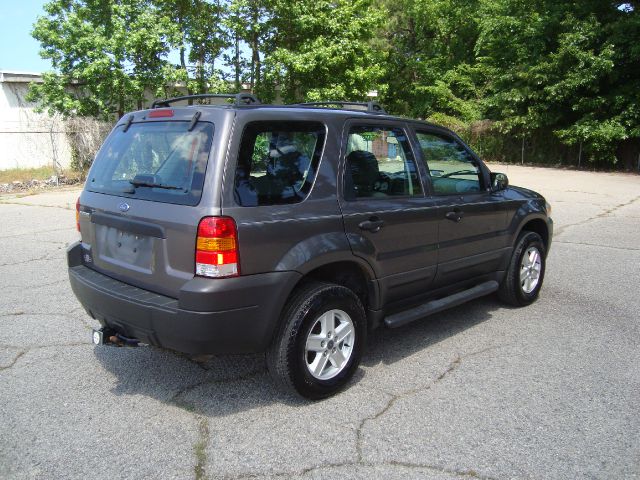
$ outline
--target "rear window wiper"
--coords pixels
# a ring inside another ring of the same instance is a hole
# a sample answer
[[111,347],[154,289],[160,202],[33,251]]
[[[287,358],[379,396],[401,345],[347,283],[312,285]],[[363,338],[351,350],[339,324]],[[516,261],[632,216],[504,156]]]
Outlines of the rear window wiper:
[[176,186],[150,182],[146,181],[142,181],[130,180],[129,183],[135,187],[143,187],[156,188],[176,190],[185,190],[185,188],[183,187]]

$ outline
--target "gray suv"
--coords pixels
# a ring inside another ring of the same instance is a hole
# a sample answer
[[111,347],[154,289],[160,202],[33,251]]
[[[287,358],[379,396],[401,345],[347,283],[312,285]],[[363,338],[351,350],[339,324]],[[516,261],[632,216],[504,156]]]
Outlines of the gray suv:
[[505,175],[493,172],[451,131],[429,123],[387,115],[379,105],[343,102],[281,106],[261,105],[255,97],[240,93],[221,105],[203,104],[223,95],[190,96],[154,102],[153,108],[125,115],[114,128],[97,155],[77,204],[77,225],[82,239],[68,248],[69,277],[73,291],[90,316],[103,326],[93,333],[95,344],[149,344],[191,354],[266,352],[268,370],[278,385],[312,399],[327,397],[345,385],[359,365],[369,330],[382,326],[395,328],[494,291],[509,304],[525,307],[536,299],[541,289],[553,228],[545,198],[530,190],[509,186]]

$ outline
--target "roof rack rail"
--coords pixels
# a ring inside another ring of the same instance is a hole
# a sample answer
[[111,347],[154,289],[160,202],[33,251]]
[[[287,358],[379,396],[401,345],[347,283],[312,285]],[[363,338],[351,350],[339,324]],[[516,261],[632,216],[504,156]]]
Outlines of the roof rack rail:
[[366,111],[370,112],[381,113],[386,113],[383,107],[379,103],[374,101],[364,102],[336,101],[325,101],[321,102],[308,102],[292,104],[296,106],[311,107],[317,106],[322,107],[338,106],[340,108],[344,109],[348,106],[353,106],[366,107]]
[[182,96],[166,99],[159,99],[154,101],[151,106],[152,109],[162,107],[167,107],[172,103],[185,100],[190,100],[212,98],[217,98],[234,99],[233,105],[238,106],[244,106],[261,104],[260,100],[254,95],[247,93],[238,93],[236,94],[195,94]]

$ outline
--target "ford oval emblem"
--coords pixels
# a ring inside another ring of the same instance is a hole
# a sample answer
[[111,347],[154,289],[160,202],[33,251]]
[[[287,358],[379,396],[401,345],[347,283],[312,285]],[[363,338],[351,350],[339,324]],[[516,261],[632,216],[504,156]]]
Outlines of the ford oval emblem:
[[118,207],[121,212],[126,212],[130,209],[130,205],[125,202],[122,202]]

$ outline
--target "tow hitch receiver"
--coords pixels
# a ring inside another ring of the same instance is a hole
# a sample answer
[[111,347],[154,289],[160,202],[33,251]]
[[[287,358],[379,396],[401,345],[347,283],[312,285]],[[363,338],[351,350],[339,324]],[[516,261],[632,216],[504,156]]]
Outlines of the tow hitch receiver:
[[138,339],[126,337],[107,327],[103,327],[99,329],[93,329],[92,338],[94,345],[125,346],[137,347],[140,342]]

